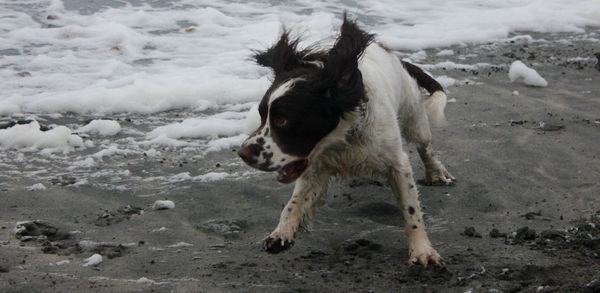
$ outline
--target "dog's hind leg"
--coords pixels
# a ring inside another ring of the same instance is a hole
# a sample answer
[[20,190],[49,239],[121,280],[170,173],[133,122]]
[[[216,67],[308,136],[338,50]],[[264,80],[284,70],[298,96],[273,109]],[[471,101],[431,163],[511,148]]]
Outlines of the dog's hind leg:
[[436,158],[434,154],[432,145],[429,143],[419,143],[417,147],[418,152],[425,166],[425,185],[453,185],[456,180],[447,170],[443,164]]
[[445,124],[444,111],[447,101],[447,97],[441,85],[434,79],[417,66],[407,62],[403,61],[403,65],[407,72],[416,82],[421,87],[427,90],[431,95],[422,102],[419,91],[416,87],[407,86],[405,90],[405,94],[408,102],[404,105],[402,129],[403,135],[408,141],[416,143],[417,149],[426,169],[425,183],[428,185],[452,185],[456,180],[446,169],[440,161],[435,157],[431,143],[432,136],[429,125],[429,120],[439,125]]
[[452,185],[456,180],[446,169],[444,165],[436,157],[431,143],[432,137],[427,114],[425,110],[425,106],[421,104],[407,117],[403,118],[402,129],[403,135],[407,140],[416,144],[418,152],[425,167],[425,185]]
[[292,247],[299,228],[306,226],[314,214],[315,208],[322,196],[327,191],[327,187],[329,180],[329,176],[311,177],[310,173],[306,172],[296,182],[292,196],[282,211],[279,223],[273,232],[262,241],[263,247],[267,252],[276,253],[286,250]]
[[413,178],[412,169],[407,155],[401,150],[399,156],[389,170],[389,180],[394,194],[401,208],[403,216],[405,220],[405,231],[409,241],[409,263],[414,264],[420,264],[426,266],[430,264],[444,265],[444,260],[432,246],[425,230],[425,225],[418,198],[418,192]]

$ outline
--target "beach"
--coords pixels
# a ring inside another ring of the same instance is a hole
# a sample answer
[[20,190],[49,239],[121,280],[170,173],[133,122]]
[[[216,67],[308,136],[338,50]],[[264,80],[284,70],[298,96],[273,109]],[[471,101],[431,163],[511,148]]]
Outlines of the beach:
[[[2,115],[0,132],[37,122],[39,127],[18,130],[34,137],[63,126],[68,129],[61,144],[2,145],[0,160],[0,292],[489,292],[600,292],[600,66],[597,59],[600,28],[589,26],[579,33],[518,31],[495,41],[459,44],[413,50],[396,49],[397,55],[423,67],[446,87],[449,100],[446,109],[447,125],[432,127],[435,152],[457,180],[454,186],[418,186],[428,232],[433,245],[446,261],[446,267],[421,267],[407,264],[408,250],[401,213],[387,182],[381,178],[334,180],[308,231],[299,234],[291,250],[271,255],[262,249],[261,240],[273,230],[294,186],[277,183],[275,174],[260,172],[245,165],[235,154],[251,123],[247,117],[269,80],[258,75],[238,74],[255,81],[248,93],[241,89],[225,93],[226,103],[208,97],[206,107],[173,96],[174,105],[147,104],[137,112],[116,100],[96,105],[70,104],[53,112],[53,97],[20,104],[19,99],[8,100],[21,110]],[[520,78],[511,83],[508,74],[511,64],[518,59],[546,80],[547,86],[528,86]],[[413,145],[407,145],[416,180],[424,178],[424,168]],[[173,205],[153,206],[158,200],[170,200]],[[88,106],[106,110],[87,113]],[[219,87],[236,84],[229,79]],[[137,84],[132,89],[144,89],[144,84]]]

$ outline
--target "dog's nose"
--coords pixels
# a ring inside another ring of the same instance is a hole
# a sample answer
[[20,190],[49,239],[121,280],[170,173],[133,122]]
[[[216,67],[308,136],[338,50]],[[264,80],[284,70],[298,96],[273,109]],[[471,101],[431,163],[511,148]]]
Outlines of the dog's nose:
[[245,162],[249,163],[253,161],[255,161],[253,152],[252,151],[249,147],[245,146],[241,146],[237,153]]

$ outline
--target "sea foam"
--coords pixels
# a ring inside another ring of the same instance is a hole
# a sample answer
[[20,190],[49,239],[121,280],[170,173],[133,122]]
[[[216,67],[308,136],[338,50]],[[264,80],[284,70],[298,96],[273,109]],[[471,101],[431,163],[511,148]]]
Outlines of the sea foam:
[[163,1],[154,6],[147,4],[128,5],[98,1],[91,7],[71,2],[33,0],[26,4],[0,4],[0,36],[3,41],[0,45],[0,76],[4,82],[0,84],[0,111],[2,115],[18,112],[42,113],[67,112],[104,114],[109,113],[151,113],[184,108],[200,110],[257,101],[269,85],[269,71],[249,61],[250,50],[263,48],[274,41],[284,25],[305,36],[303,45],[318,41],[330,44],[341,21],[341,12],[346,11],[366,29],[377,34],[379,39],[394,49],[415,50],[459,44],[487,42],[505,38],[512,32],[522,30],[546,32],[582,32],[585,25],[600,25],[600,8],[596,1],[520,1],[363,1],[357,6],[346,1],[300,1],[278,6],[253,0],[241,4],[237,1]]

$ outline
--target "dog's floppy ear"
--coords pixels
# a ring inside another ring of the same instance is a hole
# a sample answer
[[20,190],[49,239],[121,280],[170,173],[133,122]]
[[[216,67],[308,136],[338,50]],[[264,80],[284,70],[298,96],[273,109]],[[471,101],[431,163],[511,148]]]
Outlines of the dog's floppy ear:
[[331,94],[343,111],[348,111],[356,107],[364,96],[364,87],[362,83],[362,76],[358,68],[358,61],[360,57],[369,44],[373,41],[374,35],[367,33],[359,28],[355,22],[347,19],[347,15],[344,13],[344,20],[341,29],[340,35],[332,48],[328,54],[324,67],[321,72],[321,80],[324,86],[328,88]]
[[304,51],[298,51],[297,46],[299,42],[299,38],[294,38],[290,36],[290,32],[284,28],[279,40],[271,47],[264,51],[255,51],[253,56],[257,63],[262,66],[269,67],[274,71],[275,76],[279,75],[301,65],[303,58],[308,54]]

